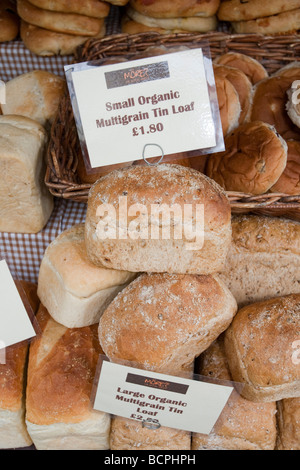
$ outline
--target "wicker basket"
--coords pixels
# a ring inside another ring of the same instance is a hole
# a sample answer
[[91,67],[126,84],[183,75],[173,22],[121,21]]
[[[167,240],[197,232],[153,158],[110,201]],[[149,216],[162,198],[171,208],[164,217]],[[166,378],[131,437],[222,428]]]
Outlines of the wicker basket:
[[[126,57],[137,52],[141,52],[150,47],[156,45],[174,46],[187,44],[191,47],[200,47],[203,42],[209,41],[212,58],[230,51],[245,53],[260,61],[271,74],[289,63],[300,60],[300,35],[288,35],[267,37],[254,34],[250,35],[235,35],[219,32],[204,34],[196,34],[184,33],[168,35],[162,35],[150,32],[133,35],[121,34],[112,35],[99,40],[91,39],[78,49],[74,61],[78,62],[91,61],[112,57]],[[47,170],[45,180],[47,187],[54,196],[75,201],[86,202],[91,184],[82,184],[77,174],[78,157],[80,146],[70,100],[67,92],[60,105],[55,121],[52,126],[47,158]],[[300,196],[288,196],[284,194],[267,194],[259,196],[228,192],[228,196],[232,206],[232,213],[237,214],[255,213],[263,215],[282,216],[300,220]]]

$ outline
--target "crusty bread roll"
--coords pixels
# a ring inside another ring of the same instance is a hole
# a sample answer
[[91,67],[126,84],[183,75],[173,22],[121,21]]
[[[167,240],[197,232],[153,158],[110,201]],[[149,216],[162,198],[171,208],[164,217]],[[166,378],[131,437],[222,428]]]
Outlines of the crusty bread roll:
[[149,1],[141,0],[130,0],[131,7],[141,14],[150,16],[156,18],[196,17],[210,17],[216,14],[220,4],[220,0],[207,0],[203,1],[193,0],[153,0]]
[[277,403],[278,413],[277,412],[278,434],[278,439],[276,449],[279,450],[291,451],[292,450],[300,450],[300,397],[294,398],[282,400]]
[[266,193],[278,180],[286,168],[288,148],[286,142],[276,131],[274,127],[266,123],[259,121],[245,122],[225,138],[225,151],[214,154],[209,157],[206,169],[206,174],[217,182],[221,186],[228,191],[242,192],[249,194],[257,195]]
[[271,16],[264,18],[258,18],[253,20],[245,21],[237,21],[231,22],[232,27],[234,32],[238,34],[248,34],[253,33],[267,35],[271,35],[281,33],[293,33],[297,31],[300,27],[300,8],[298,8],[293,10],[284,12]]
[[300,397],[300,371],[299,364],[293,360],[294,354],[294,342],[300,339],[299,333],[300,329],[300,294],[292,294],[286,296],[255,303],[244,307],[238,312],[225,334],[225,349],[233,381],[245,383],[241,393],[244,398],[257,402],[268,402],[279,401],[286,398]]
[[110,439],[110,450],[136,450],[140,451],[145,450],[191,450],[191,438],[190,433],[165,427],[162,427],[158,429],[149,429],[142,427],[142,423],[137,421],[127,419],[120,417],[114,417],[112,421]]
[[234,130],[239,124],[241,113],[241,105],[238,93],[236,89],[232,83],[226,78],[219,75],[215,75],[215,82],[221,120],[223,133],[225,137]]
[[287,161],[287,165],[283,173],[279,179],[275,184],[270,190],[271,192],[276,193],[281,193],[291,195],[300,195],[300,141],[287,141],[288,149]]
[[189,365],[229,326],[236,312],[237,307],[235,299],[225,286],[217,277],[208,276],[155,274],[142,274],[128,286],[117,296],[106,310],[100,320],[99,327],[99,335],[100,343],[106,355],[112,361],[122,359],[145,369],[169,374],[182,372]]
[[175,17],[154,17],[145,15],[135,10],[134,8],[128,7],[126,11],[127,16],[132,20],[136,22],[144,25],[149,27],[160,28],[167,30],[181,30],[189,32],[208,32],[216,29],[218,24],[216,16],[203,17],[203,16]]
[[245,2],[238,0],[226,0],[221,2],[218,14],[219,19],[223,21],[243,21],[272,16],[287,11],[295,9],[300,7],[300,0],[274,0],[266,2],[262,2],[261,0],[248,0]]
[[161,34],[168,34],[180,32],[186,32],[182,30],[169,30],[162,28],[154,26],[148,26],[146,25],[133,20],[127,16],[125,13],[122,17],[121,22],[121,29],[122,33],[127,34],[138,34],[151,31],[152,32],[157,32]]
[[30,0],[30,4],[34,5],[39,8],[52,11],[67,13],[75,13],[81,15],[93,17],[98,18],[104,18],[108,16],[110,10],[110,6],[107,1],[95,0],[86,0],[83,2],[79,0],[72,0],[71,2],[68,0]]
[[99,355],[103,353],[97,340],[97,326],[75,329],[67,329],[57,323],[52,319],[42,303],[37,314],[37,319],[41,333],[30,345],[26,398],[26,423],[28,431],[37,450],[104,450],[109,448],[110,415],[92,410],[91,397],[94,378]]
[[47,248],[41,263],[38,282],[38,293],[39,297],[51,316],[59,323],[68,328],[76,328],[88,326],[98,323],[102,313],[119,291],[127,285],[137,275],[128,272],[105,269],[94,266],[89,260],[86,253],[84,239],[84,224],[78,224],[60,234]]
[[214,64],[214,72],[215,76],[223,77],[231,82],[237,92],[239,99],[241,110],[239,119],[238,123],[241,124],[245,121],[248,115],[251,103],[252,95],[252,85],[249,79],[244,72],[236,68],[223,65]]
[[245,54],[234,52],[229,52],[217,57],[214,61],[215,64],[224,65],[232,67],[237,68],[245,73],[245,74],[249,79],[253,86],[260,81],[268,77],[268,73],[262,64],[252,57]]
[[[220,416],[211,433],[207,436],[197,433],[193,435],[192,444],[192,450],[274,450],[276,441],[276,403],[254,403],[247,400],[240,396],[238,391],[234,390]],[[223,334],[201,355],[196,372],[202,376],[206,376],[213,379],[232,381],[224,349],[223,338]]]
[[[0,363],[0,449],[22,448],[30,446],[32,441],[27,431],[25,420],[25,390],[28,344],[26,341],[6,348],[5,353],[5,363]],[[36,291],[36,285],[25,281],[16,281],[16,285],[23,301],[27,301],[33,313],[37,311],[39,303]]]
[[27,117],[37,121],[47,129],[50,127],[56,114],[60,102],[65,92],[65,80],[57,75],[47,71],[41,70],[36,70],[19,75],[6,83],[6,103],[1,106],[3,115],[12,114]]
[[300,294],[300,287],[299,283],[300,275],[300,223],[292,220],[253,215],[235,215],[232,220],[232,241],[224,270],[220,275],[220,277],[232,293],[240,307],[256,302],[290,294]]
[[45,130],[37,121],[21,116],[9,115],[0,117],[0,231],[4,232],[27,233],[36,233],[43,229],[50,217],[53,207],[53,199],[44,183],[45,166],[44,157],[47,140],[47,134]]
[[[22,20],[21,19],[20,34],[21,38],[24,44],[29,51],[39,56],[52,57],[50,56],[56,55],[65,56],[74,54],[78,46],[83,44],[90,38],[87,36],[75,35],[59,33],[35,26]],[[106,31],[106,27],[104,23],[100,32],[96,37],[100,38],[104,36]]]
[[299,79],[300,75],[300,68],[293,67],[271,77],[263,80],[255,85],[254,90],[251,111],[249,119],[253,121],[260,120],[274,126],[279,134],[286,140],[300,140],[300,132],[298,127],[294,125],[290,119],[286,110],[287,92],[294,81]]
[[16,39],[19,33],[20,20],[16,12],[15,6],[13,2],[9,0],[2,0],[0,6],[0,43],[10,41]]
[[[85,239],[88,256],[94,264],[112,269],[118,269],[134,272],[165,272],[183,274],[187,273],[198,274],[208,274],[222,271],[231,240],[231,209],[227,196],[217,184],[196,170],[173,164],[163,164],[158,166],[133,166],[115,171],[105,176],[93,185],[89,193],[85,232]],[[203,225],[196,214],[195,204],[202,205],[205,214],[204,235],[204,244],[194,238],[198,238],[199,229],[187,234],[187,230],[191,225],[191,220],[183,216],[183,210],[193,212],[193,224],[198,218],[199,228],[203,230]],[[133,228],[138,214],[132,215],[137,209],[136,204],[140,204],[145,214],[141,225],[142,233],[134,232]],[[111,220],[107,218],[102,223],[101,210],[111,208]],[[163,227],[156,217],[154,209],[164,212]],[[109,221],[111,232],[106,236],[105,228],[101,225]],[[174,234],[173,224],[177,223],[178,232]],[[126,207],[123,209],[121,197],[125,198]],[[120,222],[122,230],[121,240],[118,231]],[[183,239],[180,239],[182,229]],[[182,226],[183,221],[186,225]]]
[[299,100],[300,94],[300,72],[299,74],[299,80],[295,81],[287,92],[287,100],[286,107],[288,115],[292,122],[299,128],[300,128],[300,98]]
[[64,13],[42,9],[35,6],[26,0],[17,0],[17,10],[21,19],[30,24],[52,31],[60,33],[77,35],[82,36],[97,36],[102,29],[106,18],[97,18],[71,13]]

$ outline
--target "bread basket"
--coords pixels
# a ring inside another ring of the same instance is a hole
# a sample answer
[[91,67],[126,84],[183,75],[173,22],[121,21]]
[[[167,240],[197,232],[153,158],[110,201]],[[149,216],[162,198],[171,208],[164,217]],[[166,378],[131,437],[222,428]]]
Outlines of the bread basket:
[[[74,57],[74,63],[92,61],[112,57],[123,57],[137,52],[141,52],[149,47],[160,45],[171,46],[188,45],[192,47],[201,47],[201,43],[209,41],[212,58],[230,51],[240,52],[251,56],[261,62],[271,75],[282,67],[300,59],[300,35],[283,35],[267,37],[255,34],[248,35],[232,34],[221,32],[215,32],[203,34],[181,33],[164,35],[154,32],[148,32],[131,35],[125,34],[114,34],[101,39],[91,39],[78,49]],[[55,120],[52,126],[47,156],[47,169],[45,179],[47,187],[54,196],[75,201],[86,202],[91,184],[82,184],[77,173],[78,157],[80,146],[70,100],[67,92],[61,103]],[[281,194],[268,193],[260,196],[255,196],[243,193],[227,192],[234,214],[241,214],[254,213],[262,215],[285,217],[300,220],[300,195],[292,196]]]

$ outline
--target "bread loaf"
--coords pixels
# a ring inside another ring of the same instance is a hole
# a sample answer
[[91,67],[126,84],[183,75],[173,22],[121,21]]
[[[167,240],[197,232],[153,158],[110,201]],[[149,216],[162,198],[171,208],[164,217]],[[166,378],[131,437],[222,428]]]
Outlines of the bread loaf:
[[41,263],[38,282],[38,293],[39,297],[51,316],[59,323],[68,328],[76,328],[88,326],[98,323],[102,313],[119,291],[127,285],[137,275],[132,273],[101,268],[93,265],[89,260],[86,253],[84,241],[84,224],[78,224],[60,234],[47,248]]
[[237,215],[232,218],[232,241],[224,270],[219,276],[232,293],[238,303],[239,307],[255,302],[269,299],[274,297],[283,296],[294,293],[300,295],[300,223],[292,220],[252,215]]
[[41,9],[59,12],[68,13],[75,13],[81,15],[93,17],[98,18],[103,18],[108,16],[110,10],[110,6],[107,1],[95,0],[86,0],[82,2],[78,0],[72,0],[71,2],[68,0],[30,0],[30,3]]
[[17,38],[19,31],[20,20],[16,12],[16,8],[13,2],[9,0],[2,0],[0,6],[0,43],[5,42],[11,41]]
[[[27,431],[25,420],[25,391],[28,344],[26,341],[9,347],[5,349],[5,361],[0,362],[0,449],[24,448],[31,445],[32,441]],[[34,313],[37,311],[39,302],[36,292],[36,286],[31,283],[23,281],[16,281],[17,288],[22,299],[28,302],[30,307]]]
[[103,354],[97,339],[97,326],[75,329],[68,329],[58,324],[52,319],[43,305],[41,303],[37,316],[41,334],[30,345],[26,399],[26,422],[28,431],[37,450],[104,450],[109,448],[110,416],[92,409],[91,398],[94,377],[99,354]]
[[9,115],[0,117],[0,231],[5,232],[36,233],[43,229],[49,219],[53,209],[53,198],[44,184],[45,166],[44,158],[47,139],[47,134],[44,128],[37,122],[31,119],[20,116]]
[[[134,166],[114,171],[102,178],[92,186],[89,194],[85,230],[85,239],[88,256],[94,264],[112,269],[118,269],[134,272],[157,272],[205,274],[215,273],[223,269],[231,239],[231,210],[227,196],[219,186],[196,170],[173,164],[163,164],[155,167],[145,166]],[[198,207],[204,210],[205,224],[196,213]],[[109,215],[101,219],[101,210],[110,210]],[[186,217],[188,210],[193,214],[192,218]],[[163,216],[163,221],[159,221],[159,213]],[[109,228],[108,234],[105,229],[107,223]]]
[[206,2],[194,0],[153,0],[149,1],[141,0],[130,0],[130,6],[140,13],[146,15],[156,18],[165,18],[188,17],[210,17],[216,14],[220,4],[220,0],[206,0]]
[[297,398],[287,399],[278,402],[277,405],[278,411],[277,415],[278,431],[278,438],[276,450],[281,450],[289,451],[294,450],[300,450],[300,397]]
[[279,401],[286,398],[300,397],[300,370],[298,362],[294,360],[294,345],[300,341],[300,295],[292,294],[286,296],[255,303],[242,308],[237,314],[225,334],[225,349],[231,374],[234,381],[245,383],[241,393],[244,398],[257,402],[270,402]]
[[237,310],[235,299],[219,279],[213,276],[176,275],[162,274],[142,274],[124,289],[112,302],[101,317],[99,325],[99,335],[100,343],[105,353],[112,361],[121,359],[148,370],[170,374],[178,374],[187,368],[230,324]]
[[217,57],[214,61],[215,64],[229,66],[240,70],[245,73],[245,74],[253,85],[264,79],[268,77],[268,73],[262,64],[252,57],[245,54],[234,52],[229,52]]
[[[229,399],[210,435],[206,436],[202,434],[194,434],[192,441],[192,450],[274,450],[276,441],[276,403],[254,403],[247,400],[240,396],[237,390],[234,390]],[[196,371],[199,375],[220,380],[232,381],[224,349],[223,334],[201,355]]]

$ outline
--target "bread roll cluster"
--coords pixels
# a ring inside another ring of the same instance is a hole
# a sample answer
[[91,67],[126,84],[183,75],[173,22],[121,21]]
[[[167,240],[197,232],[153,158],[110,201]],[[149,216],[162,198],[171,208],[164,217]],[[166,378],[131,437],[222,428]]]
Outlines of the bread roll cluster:
[[28,49],[35,54],[41,56],[64,55],[73,54],[77,47],[92,37],[100,38],[105,36],[106,30],[106,20],[110,11],[110,3],[106,1],[92,0],[88,0],[84,2],[77,1],[41,0],[17,0],[17,10],[21,20],[20,32],[21,38]]
[[0,26],[1,24],[0,33],[0,43],[11,41],[17,38],[19,34],[20,26],[20,20],[16,10],[16,7],[13,1],[9,0],[2,0],[0,6]]
[[145,2],[142,0],[130,0],[122,20],[122,32],[130,34],[134,34],[149,31],[155,31],[163,34],[167,34],[179,32],[189,32],[193,33],[198,32],[206,33],[217,29],[218,22],[216,14],[220,4],[220,0],[208,0],[204,2],[198,2],[194,0],[154,0],[150,2]]
[[300,142],[298,91],[297,85],[300,78],[300,66],[298,62],[294,62],[269,76],[261,64],[254,59],[240,53],[230,52],[215,59],[214,67],[219,104],[225,142],[225,151],[209,157],[205,173],[216,181],[227,191],[239,192],[252,195],[261,195],[269,192],[296,195],[300,194],[299,140]]
[[229,22],[234,32],[243,34],[254,33],[268,35],[283,33],[295,33],[300,27],[300,0],[279,0],[268,2],[262,2],[259,0],[249,0],[245,2],[238,0],[223,0],[218,11],[218,16],[219,20]]

